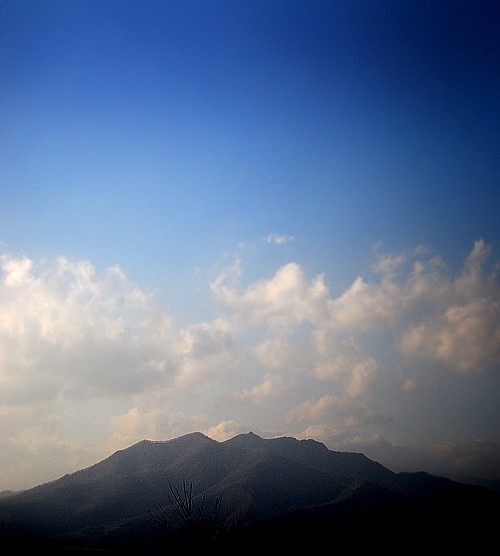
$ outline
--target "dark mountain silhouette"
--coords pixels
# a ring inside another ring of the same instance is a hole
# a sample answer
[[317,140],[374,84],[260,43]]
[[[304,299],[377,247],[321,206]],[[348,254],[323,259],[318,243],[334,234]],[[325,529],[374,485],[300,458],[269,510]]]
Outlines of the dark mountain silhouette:
[[72,546],[142,554],[159,546],[160,532],[150,517],[172,512],[171,496],[172,488],[181,490],[183,485],[193,485],[193,506],[212,508],[221,496],[223,506],[241,517],[242,526],[237,541],[246,547],[258,548],[265,543],[279,543],[281,547],[296,548],[296,543],[330,543],[335,547],[364,548],[380,547],[388,550],[430,545],[449,548],[455,544],[461,548],[467,545],[476,550],[483,543],[495,538],[500,506],[500,494],[483,486],[468,484],[424,473],[395,473],[360,453],[335,452],[316,440],[299,440],[288,437],[265,439],[250,432],[219,443],[197,431],[168,441],[143,441],[115,453],[97,464],[36,487],[0,498],[0,520],[3,530],[0,546],[17,549],[25,543],[42,543],[61,551]]

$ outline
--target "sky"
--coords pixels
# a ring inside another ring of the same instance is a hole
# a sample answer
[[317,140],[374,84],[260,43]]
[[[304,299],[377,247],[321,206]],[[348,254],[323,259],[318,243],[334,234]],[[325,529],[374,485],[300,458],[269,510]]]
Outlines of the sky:
[[143,439],[168,440],[197,430],[218,441],[251,431],[263,437],[289,436],[319,440],[332,450],[361,452],[395,471],[425,471],[446,476],[500,479],[500,5],[497,1],[237,0],[0,0],[0,456],[0,490],[30,488],[91,465]]

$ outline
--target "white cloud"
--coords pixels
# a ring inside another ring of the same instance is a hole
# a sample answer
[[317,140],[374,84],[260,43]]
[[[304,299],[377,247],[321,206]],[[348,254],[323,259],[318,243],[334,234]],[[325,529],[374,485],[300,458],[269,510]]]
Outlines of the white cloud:
[[204,431],[204,432],[208,437],[218,441],[222,442],[231,438],[239,434],[245,433],[249,432],[248,429],[243,427],[236,422],[232,420],[225,420],[210,428]]
[[283,378],[279,375],[273,374],[275,375],[266,375],[263,380],[263,381],[248,389],[241,390],[235,393],[235,399],[240,400],[249,400],[258,405],[268,398],[275,398],[282,395],[285,391],[285,383]]
[[205,322],[191,325],[180,331],[180,338],[179,351],[186,355],[197,359],[201,359],[210,355],[222,352],[231,348],[233,343],[231,334],[228,323],[224,319],[220,318],[211,323]]
[[0,362],[0,380],[6,388],[0,394],[0,401],[26,403],[31,397],[52,396],[63,388],[69,397],[120,396],[151,388],[156,384],[169,379],[169,374],[173,372],[169,350],[176,341],[177,333],[173,331],[170,319],[154,306],[152,296],[131,285],[118,267],[107,269],[103,276],[99,276],[91,264],[85,261],[72,263],[61,257],[52,265],[4,255],[2,259],[3,275],[0,284],[0,301],[2,308],[0,323],[0,343],[2,356]]
[[179,436],[185,433],[204,429],[207,425],[206,415],[192,415],[174,408],[166,392],[157,392],[156,394],[139,397],[134,401],[138,402],[121,413],[117,413],[109,418],[109,434],[105,436],[101,447],[103,452],[121,449],[144,439],[155,440],[165,440]]
[[110,421],[112,432],[109,443],[112,448],[117,449],[123,446],[130,445],[142,439],[153,439],[157,436],[156,431],[157,415],[153,412],[144,413],[137,407],[132,407],[124,414],[112,417]]
[[176,373],[174,384],[176,388],[193,388],[197,389],[207,384],[213,386],[235,371],[238,360],[238,354],[234,352],[234,344],[233,333],[228,322],[223,318],[216,318],[212,323],[205,322],[189,325],[179,332],[176,345],[170,347],[172,356],[175,361]]
[[351,397],[365,396],[370,385],[374,381],[377,371],[377,363],[373,358],[369,357],[357,362],[354,366],[346,389],[347,394]]
[[266,237],[265,239],[267,243],[273,243],[277,245],[283,245],[291,241],[293,241],[293,236],[282,235],[273,233],[269,233]]
[[331,394],[327,394],[319,399],[313,399],[307,400],[291,411],[288,416],[289,420],[295,422],[311,421],[316,422],[326,417],[330,414],[331,410],[336,404],[337,400],[336,397]]
[[254,351],[259,362],[265,367],[272,369],[281,369],[293,360],[293,351],[287,339],[283,337],[276,337],[274,338],[269,338],[255,346]]
[[442,361],[454,369],[463,373],[490,369],[500,363],[500,287],[497,280],[498,276],[495,272],[488,273],[484,272],[484,265],[491,251],[482,241],[478,241],[467,258],[463,268],[455,279],[441,279],[438,294],[433,296],[434,306],[416,323],[408,326],[401,340],[402,351],[408,355],[431,358]]
[[[462,374],[499,368],[500,360],[500,291],[490,248],[478,240],[458,272],[452,272],[439,257],[430,256],[423,248],[389,256],[378,252],[372,278],[360,276],[338,296],[331,295],[324,273],[309,278],[302,266],[293,261],[278,268],[272,276],[242,286],[243,272],[239,257],[211,283],[214,305],[214,318],[176,328],[170,316],[156,304],[155,295],[132,285],[118,266],[100,273],[87,261],[71,261],[62,257],[52,262],[35,262],[24,256],[3,255],[0,260],[0,424],[4,433],[0,453],[14,446],[21,461],[30,449],[33,463],[44,456],[50,447],[62,457],[55,469],[87,462],[145,437],[164,439],[195,430],[209,431],[218,438],[247,430],[241,420],[254,429],[256,419],[264,431],[286,427],[285,433],[310,435],[320,440],[328,438],[331,446],[362,446],[365,438],[367,447],[385,446],[388,454],[400,454],[378,438],[411,407],[413,412],[447,403],[461,383],[451,383],[443,365]],[[470,374],[477,381],[493,373]]]
[[355,398],[369,400],[373,386],[377,379],[378,365],[374,357],[366,356],[353,340],[338,342],[331,333],[320,329],[315,336],[315,343],[317,350],[316,363],[313,369],[313,376],[319,381],[331,383],[338,399]]
[[308,282],[301,266],[296,263],[288,263],[279,269],[271,279],[258,281],[251,284],[242,292],[234,287],[224,285],[224,280],[219,279],[212,283],[212,290],[215,296],[223,305],[246,320],[256,324],[266,324],[272,327],[286,327],[304,322],[314,322],[326,315],[326,302],[328,298],[328,289],[322,275]]
[[398,285],[391,280],[383,280],[379,283],[368,283],[361,277],[357,277],[351,286],[341,295],[335,299],[331,299],[329,303],[330,319],[330,326],[341,329],[355,329],[365,331],[371,330],[378,326],[386,326],[394,324],[401,310],[401,291]]

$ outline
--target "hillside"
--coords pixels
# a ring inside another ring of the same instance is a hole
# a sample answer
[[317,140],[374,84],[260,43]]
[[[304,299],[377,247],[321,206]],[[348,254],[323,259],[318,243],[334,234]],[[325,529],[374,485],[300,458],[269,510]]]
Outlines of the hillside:
[[3,544],[16,547],[21,542],[45,542],[58,547],[76,546],[114,549],[147,550],[155,547],[161,532],[153,523],[151,515],[162,516],[162,508],[170,512],[172,487],[182,492],[182,485],[193,485],[193,506],[213,508],[220,496],[231,513],[241,516],[246,543],[259,542],[264,538],[284,544],[298,537],[304,540],[326,539],[336,530],[336,541],[362,543],[372,536],[374,542],[381,542],[382,531],[387,542],[399,529],[422,543],[429,531],[435,536],[453,522],[453,528],[445,537],[449,545],[451,535],[475,539],[479,530],[483,539],[497,526],[492,517],[498,515],[500,495],[492,490],[423,473],[395,473],[359,453],[334,452],[315,440],[299,440],[288,437],[265,439],[251,433],[236,436],[224,442],[218,442],[196,432],[166,441],[142,441],[116,453],[94,465],[45,484],[0,498],[0,519],[4,527]]

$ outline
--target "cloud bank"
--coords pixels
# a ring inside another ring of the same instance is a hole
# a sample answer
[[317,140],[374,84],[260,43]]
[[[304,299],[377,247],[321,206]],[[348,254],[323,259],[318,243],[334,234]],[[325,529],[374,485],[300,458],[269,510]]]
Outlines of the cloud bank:
[[[472,387],[479,398],[481,385],[497,385],[500,362],[500,290],[497,261],[490,247],[478,239],[459,270],[453,271],[441,258],[419,248],[403,253],[387,254],[376,251],[370,278],[359,276],[339,296],[332,296],[325,274],[309,277],[304,266],[292,261],[278,268],[273,276],[244,284],[244,268],[239,260],[210,283],[215,310],[213,320],[177,327],[165,308],[158,304],[154,295],[131,283],[117,265],[99,273],[89,261],[71,261],[62,256],[54,261],[34,261],[23,255],[1,255],[0,310],[0,421],[2,430],[0,462],[5,469],[5,489],[29,486],[93,462],[142,438],[169,438],[194,430],[202,430],[221,440],[242,431],[257,430],[265,435],[282,434],[321,439],[331,448],[355,450],[373,454],[386,464],[407,462],[397,444],[417,445],[421,439],[407,422],[420,420],[432,430],[425,448],[419,448],[423,463],[441,460],[444,444],[448,453],[462,453],[458,446],[475,447],[475,464],[484,450],[490,472],[499,461],[498,438],[464,438],[447,425],[441,430],[436,408],[448,403],[451,415],[478,407],[455,404],[445,393]],[[27,466],[24,480],[19,479],[19,465]],[[280,242],[282,236],[270,236],[268,241]],[[425,420],[437,416],[432,428]]]

